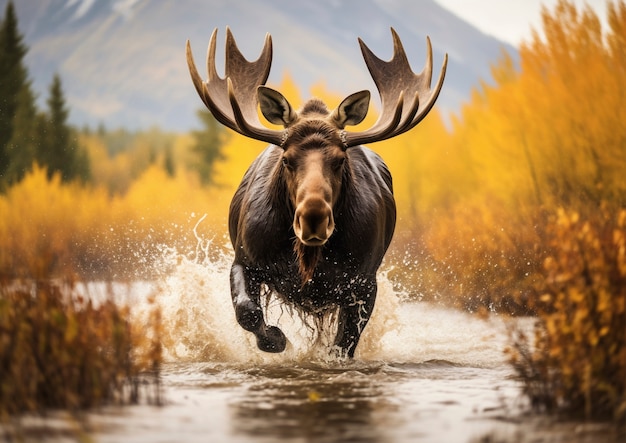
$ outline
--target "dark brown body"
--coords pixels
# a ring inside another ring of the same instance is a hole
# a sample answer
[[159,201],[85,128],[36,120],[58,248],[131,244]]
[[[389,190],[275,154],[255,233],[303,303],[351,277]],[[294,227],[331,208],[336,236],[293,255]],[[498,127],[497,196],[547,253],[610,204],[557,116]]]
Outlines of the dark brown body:
[[238,321],[246,329],[256,333],[260,349],[279,353],[285,346],[285,336],[276,328],[265,325],[259,302],[261,285],[265,284],[286,301],[308,312],[319,312],[326,308],[339,307],[339,327],[335,342],[346,356],[353,356],[357,343],[373,309],[377,291],[376,274],[393,235],[396,217],[391,175],[380,157],[365,147],[354,147],[346,150],[346,160],[342,166],[341,189],[333,210],[335,225],[334,233],[324,245],[304,248],[320,248],[321,255],[310,280],[303,282],[295,249],[293,223],[295,209],[290,201],[285,170],[282,164],[283,148],[269,146],[250,166],[230,205],[229,230],[235,253],[231,274],[231,291]]

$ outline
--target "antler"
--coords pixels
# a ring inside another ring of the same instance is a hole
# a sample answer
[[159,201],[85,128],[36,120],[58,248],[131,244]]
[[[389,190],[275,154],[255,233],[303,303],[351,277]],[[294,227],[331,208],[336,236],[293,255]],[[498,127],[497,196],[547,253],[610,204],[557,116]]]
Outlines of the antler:
[[387,62],[380,59],[368,48],[359,37],[359,42],[364,59],[379,92],[382,104],[381,114],[374,126],[362,132],[346,132],[344,140],[347,147],[384,140],[401,134],[413,128],[426,116],[433,106],[443,85],[447,63],[447,54],[445,55],[440,75],[435,88],[431,90],[432,68],[432,50],[430,39],[427,37],[427,59],[423,71],[417,75],[411,69],[405,52],[400,39],[395,30],[391,28],[394,47],[393,57]]
[[201,99],[219,122],[245,136],[278,145],[283,141],[283,131],[270,130],[262,125],[259,120],[257,110],[257,87],[266,83],[269,74],[272,58],[272,49],[271,36],[267,33],[262,51],[258,59],[253,62],[247,61],[238,48],[230,30],[227,26],[226,31],[225,64],[225,78],[221,78],[217,73],[215,65],[216,42],[217,28],[213,31],[209,43],[207,57],[207,71],[208,79],[204,82],[196,69],[189,40],[186,44],[186,51],[187,61],[192,80]]

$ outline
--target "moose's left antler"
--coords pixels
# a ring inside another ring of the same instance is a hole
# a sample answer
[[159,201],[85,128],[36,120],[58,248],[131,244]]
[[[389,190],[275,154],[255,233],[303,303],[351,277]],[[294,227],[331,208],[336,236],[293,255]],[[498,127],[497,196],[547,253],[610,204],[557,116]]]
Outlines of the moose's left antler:
[[382,104],[382,111],[376,123],[370,128],[362,132],[345,132],[345,143],[347,147],[384,140],[401,134],[413,128],[426,116],[433,106],[443,85],[447,64],[447,53],[445,56],[440,75],[435,88],[431,90],[432,68],[432,50],[430,39],[427,38],[427,59],[423,71],[419,74],[415,74],[410,66],[400,39],[395,30],[391,28],[394,46],[394,53],[392,59],[386,62],[377,57],[364,43],[359,37],[359,42],[365,62],[378,89]]
[[271,37],[267,33],[261,54],[257,60],[253,62],[247,61],[238,48],[230,30],[227,26],[226,32],[225,67],[225,78],[221,78],[217,73],[215,65],[216,42],[217,28],[213,32],[208,46],[207,63],[207,71],[208,79],[203,82],[195,66],[189,41],[187,39],[186,50],[188,66],[195,87],[202,100],[217,120],[226,126],[248,137],[278,145],[282,143],[283,131],[271,130],[261,124],[258,117],[257,108],[257,88],[265,83],[269,75],[272,58],[272,48]]

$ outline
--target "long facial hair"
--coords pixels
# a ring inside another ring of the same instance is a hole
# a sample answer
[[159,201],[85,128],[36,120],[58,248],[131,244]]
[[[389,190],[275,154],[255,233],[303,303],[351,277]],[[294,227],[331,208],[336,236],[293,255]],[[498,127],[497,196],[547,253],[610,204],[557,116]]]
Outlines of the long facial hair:
[[305,246],[297,237],[294,241],[294,250],[298,263],[299,272],[302,280],[302,286],[303,286],[312,279],[317,266],[322,257],[322,252],[323,246]]

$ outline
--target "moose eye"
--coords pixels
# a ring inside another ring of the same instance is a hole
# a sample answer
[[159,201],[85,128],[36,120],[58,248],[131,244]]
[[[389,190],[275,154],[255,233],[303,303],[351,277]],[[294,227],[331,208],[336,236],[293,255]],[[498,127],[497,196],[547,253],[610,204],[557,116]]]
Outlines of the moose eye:
[[283,166],[289,169],[292,169],[292,165],[290,161],[287,157],[283,156],[282,159]]
[[335,160],[333,163],[333,167],[337,170],[338,170],[344,165],[345,161],[345,157],[340,157],[336,159]]

